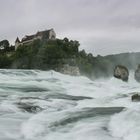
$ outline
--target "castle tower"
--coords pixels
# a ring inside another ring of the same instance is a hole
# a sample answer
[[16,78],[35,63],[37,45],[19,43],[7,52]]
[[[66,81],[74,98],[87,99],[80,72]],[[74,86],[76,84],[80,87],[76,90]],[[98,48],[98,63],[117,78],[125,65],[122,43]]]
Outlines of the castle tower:
[[54,40],[56,39],[56,34],[53,28],[49,30],[49,39]]
[[15,41],[15,51],[17,49],[20,44],[20,41],[18,37],[17,38]]

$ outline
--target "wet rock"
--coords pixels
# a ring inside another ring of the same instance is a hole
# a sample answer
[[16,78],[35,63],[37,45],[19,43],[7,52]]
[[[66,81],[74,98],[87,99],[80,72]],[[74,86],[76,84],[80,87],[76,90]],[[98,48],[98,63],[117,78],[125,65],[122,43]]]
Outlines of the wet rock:
[[125,109],[124,107],[97,107],[95,108],[83,108],[80,110],[76,112],[71,112],[67,113],[70,114],[66,117],[64,117],[64,119],[59,120],[61,121],[57,121],[53,124],[52,125],[56,127],[61,126],[67,125],[68,124],[77,122],[83,119],[91,118],[99,116],[108,116],[112,115],[116,113],[119,113]]
[[128,69],[124,66],[120,65],[117,65],[114,70],[114,77],[119,78],[117,79],[122,79],[124,81],[128,81],[129,73]]
[[131,101],[140,101],[140,96],[137,92],[136,94],[132,95],[131,99],[133,100]]
[[80,76],[80,71],[78,67],[76,66],[71,66],[67,64],[68,65],[63,65],[63,67],[59,70],[58,71],[64,74],[66,74],[74,76]]
[[18,99],[23,100],[33,100],[31,99],[38,100],[44,100],[44,99],[37,97],[21,97]]
[[135,72],[135,75],[134,76],[136,81],[139,82],[140,82],[140,64],[139,64]]
[[38,86],[34,87],[36,86],[27,86],[23,87],[11,86],[7,86],[4,88],[11,90],[15,90],[23,92],[45,92],[49,91],[49,89],[37,87]]
[[34,113],[39,112],[43,110],[41,107],[34,105],[33,105],[26,103],[18,102],[20,103],[17,103],[18,108],[22,110],[23,111],[31,113]]
[[88,99],[94,99],[92,97],[82,96],[75,96],[63,94],[51,94],[46,97],[49,99],[58,99],[71,100],[76,101]]

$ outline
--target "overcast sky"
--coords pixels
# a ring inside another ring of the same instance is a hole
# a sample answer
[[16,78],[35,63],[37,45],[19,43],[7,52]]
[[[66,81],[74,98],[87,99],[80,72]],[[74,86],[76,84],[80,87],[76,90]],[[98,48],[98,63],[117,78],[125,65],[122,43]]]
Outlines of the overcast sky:
[[54,28],[58,38],[62,38],[67,37],[74,40],[78,40],[82,46],[79,48],[85,48],[88,52],[92,52],[94,56],[98,54],[104,55],[113,53],[128,52],[140,51],[140,0],[0,0],[0,40],[8,39],[12,44],[18,35],[21,39],[25,34],[32,34],[38,31],[47,29]]

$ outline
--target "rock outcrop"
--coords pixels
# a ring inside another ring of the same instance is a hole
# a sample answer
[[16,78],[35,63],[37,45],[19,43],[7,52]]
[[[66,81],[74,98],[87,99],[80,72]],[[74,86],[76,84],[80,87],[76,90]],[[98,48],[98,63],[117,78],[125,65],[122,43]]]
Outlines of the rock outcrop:
[[77,66],[63,65],[63,67],[58,71],[64,74],[67,74],[73,76],[79,76],[80,75],[80,71],[78,67]]
[[128,81],[129,73],[128,69],[124,66],[120,65],[117,65],[114,70],[114,77],[119,78],[117,79],[122,79],[124,81]]
[[135,72],[135,75],[134,76],[136,81],[139,82],[140,82],[140,64],[139,64]]
[[33,105],[29,103],[18,102],[20,103],[16,103],[17,107],[23,111],[31,113],[35,113],[39,112],[43,110],[42,108],[36,105]]
[[131,99],[133,100],[131,101],[140,101],[140,96],[137,92],[136,94],[132,95]]

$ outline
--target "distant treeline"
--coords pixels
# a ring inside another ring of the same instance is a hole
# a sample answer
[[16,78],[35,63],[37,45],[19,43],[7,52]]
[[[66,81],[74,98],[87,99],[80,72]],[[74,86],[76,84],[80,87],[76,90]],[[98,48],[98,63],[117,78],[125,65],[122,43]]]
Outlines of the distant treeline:
[[0,42],[1,51],[0,52],[0,68],[6,68],[11,69],[9,68],[20,69],[35,69],[48,70],[52,69],[56,70],[66,64],[79,67],[81,74],[85,75],[93,79],[95,78],[108,77],[113,75],[113,71],[115,66],[119,64],[119,65],[123,65],[127,67],[129,69],[136,69],[137,66],[140,62],[139,63],[140,57],[140,53],[127,53],[112,55],[104,56],[99,56],[94,57],[91,53],[87,54],[84,50],[79,51],[79,47],[80,45],[78,41],[69,40],[68,38],[63,38],[65,39],[59,39],[46,41],[36,40],[29,44],[19,46],[17,50],[15,52],[14,50],[14,46],[10,46],[8,41]]
[[0,42],[0,53],[10,52],[15,50],[15,46],[10,45],[9,41],[7,40],[3,40],[1,41]]

